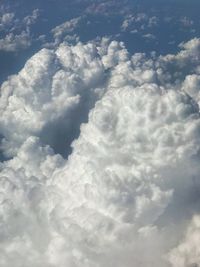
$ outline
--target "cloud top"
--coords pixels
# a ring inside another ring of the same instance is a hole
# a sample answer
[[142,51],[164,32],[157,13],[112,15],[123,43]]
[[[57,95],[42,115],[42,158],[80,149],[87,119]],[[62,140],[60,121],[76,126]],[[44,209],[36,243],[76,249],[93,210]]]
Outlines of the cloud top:
[[199,39],[194,39],[181,46],[181,50],[178,54],[157,57],[153,52],[149,58],[143,54],[129,55],[123,44],[115,41],[111,42],[104,38],[98,46],[93,43],[72,45],[61,44],[55,49],[43,49],[30,58],[19,73],[11,77],[2,85],[0,103],[0,117],[1,149],[6,160],[1,163],[0,194],[1,215],[0,240],[0,262],[3,267],[15,266],[46,267],[79,267],[144,266],[181,267],[198,266],[199,262],[199,164],[200,144],[199,89]]

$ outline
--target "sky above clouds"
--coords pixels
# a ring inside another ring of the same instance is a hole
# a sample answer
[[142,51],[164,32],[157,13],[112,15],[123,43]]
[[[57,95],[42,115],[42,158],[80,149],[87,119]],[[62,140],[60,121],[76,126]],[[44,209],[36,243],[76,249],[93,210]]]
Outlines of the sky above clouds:
[[27,1],[22,0],[15,2],[3,0],[0,9],[0,79],[1,83],[0,96],[0,266],[5,267],[134,267],[200,267],[200,166],[200,118],[199,114],[200,96],[200,75],[199,2],[194,0],[146,1],[112,0],[108,1],[70,0]]

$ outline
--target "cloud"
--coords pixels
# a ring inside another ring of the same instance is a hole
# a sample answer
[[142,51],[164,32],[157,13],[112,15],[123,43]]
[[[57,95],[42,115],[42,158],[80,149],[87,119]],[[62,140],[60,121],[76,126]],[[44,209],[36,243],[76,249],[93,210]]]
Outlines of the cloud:
[[[3,14],[0,18],[0,32],[2,37],[0,40],[0,51],[11,52],[16,52],[20,50],[26,49],[31,46],[32,42],[32,38],[30,28],[30,26],[36,22],[39,15],[39,11],[40,10],[37,9],[33,10],[32,14],[27,16],[22,19],[22,21],[15,17],[15,14],[12,12]],[[4,10],[1,10],[1,13],[4,13]]]
[[164,84],[168,83],[169,81],[175,83],[180,86],[182,82],[185,78],[187,75],[191,75],[195,74],[199,75],[199,64],[200,52],[199,54],[200,48],[200,42],[198,38],[195,38],[185,43],[181,43],[179,46],[181,49],[181,51],[174,55],[175,54],[169,54],[164,56],[160,56],[159,58],[159,62],[157,63],[160,67],[159,72],[160,79],[162,79]]
[[[13,76],[6,82],[2,86],[1,109],[4,114],[1,121],[1,131],[5,138],[2,145],[6,148],[5,152],[11,156],[15,152],[28,136],[33,135],[40,136],[44,142],[50,143],[57,148],[55,143],[59,142],[59,137],[61,144],[57,146],[63,146],[61,141],[66,142],[73,137],[68,136],[69,129],[78,134],[79,126],[82,120],[86,120],[88,111],[94,103],[94,101],[98,96],[98,91],[96,87],[101,87],[102,78],[104,77],[102,63],[98,57],[96,48],[91,43],[84,46],[80,44],[74,47],[62,45],[54,52],[52,50],[44,49],[39,52],[31,58],[17,76]],[[15,135],[12,134],[14,129]]]
[[156,39],[155,35],[148,33],[149,34],[144,34],[142,37],[148,40],[155,40]]
[[180,22],[183,26],[187,28],[192,26],[194,24],[194,20],[193,22],[190,18],[186,17],[182,17],[180,20]]
[[180,267],[185,266],[195,267],[199,265],[200,259],[199,243],[200,233],[200,220],[199,216],[194,216],[194,217],[187,230],[185,238],[182,242],[182,243],[178,245],[178,247],[172,250],[169,256],[170,256],[170,260],[172,264],[172,266]]
[[62,43],[55,49],[43,49],[29,59],[22,70],[16,75],[12,76],[2,85],[0,103],[0,132],[3,137],[1,148],[7,160],[0,164],[1,171],[0,186],[1,219],[0,236],[0,264],[4,267],[16,266],[45,267],[75,267],[84,266],[89,267],[134,266],[185,267],[199,265],[199,177],[200,127],[198,85],[199,87],[199,39],[194,39],[180,46],[181,51],[175,55],[157,56],[153,52],[149,57],[141,53],[130,55],[123,44],[103,38],[99,44],[90,43],[71,46]]
[[97,1],[96,2],[90,1],[86,1],[87,5],[88,4],[85,11],[89,14],[100,14],[105,16],[109,16],[115,14],[119,15],[120,14],[122,15],[127,12],[127,7],[126,9],[127,1],[125,0],[121,1],[109,0],[105,1]]
[[24,18],[23,20],[25,24],[27,27],[33,24],[37,21],[38,18],[40,13],[39,9],[34,9],[32,12],[32,14],[25,17]]
[[5,37],[5,38],[0,39],[0,50],[3,51],[10,52],[14,52],[19,50],[28,48],[31,45],[30,34],[24,31],[19,34],[20,35],[15,35],[12,33],[7,34]]
[[137,13],[134,15],[126,15],[123,21],[121,26],[121,30],[125,32],[128,31],[136,30],[137,29],[141,31],[146,30],[147,30],[150,28],[156,27],[157,26],[159,21],[158,17],[149,15],[150,14],[142,13]]
[[2,15],[0,19],[0,28],[3,29],[7,26],[11,24],[13,20],[14,16],[14,13],[6,13]]
[[56,26],[52,31],[55,41],[57,44],[61,43],[62,39],[63,38],[72,33],[73,33],[80,23],[81,19],[81,17],[78,17],[65,22],[60,25]]

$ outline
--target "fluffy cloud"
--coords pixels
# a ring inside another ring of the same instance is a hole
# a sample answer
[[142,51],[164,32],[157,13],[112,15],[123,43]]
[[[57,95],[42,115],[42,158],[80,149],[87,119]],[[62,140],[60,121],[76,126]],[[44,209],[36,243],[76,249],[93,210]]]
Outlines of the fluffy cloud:
[[138,13],[134,15],[129,15],[125,16],[125,17],[121,26],[121,30],[124,31],[131,31],[135,29],[142,30],[148,29],[149,28],[156,27],[158,23],[159,19],[155,16],[151,16],[144,13]]
[[13,12],[7,13],[4,14],[4,10],[1,10],[2,16],[0,13],[0,31],[1,35],[0,44],[0,51],[13,52],[14,52],[28,48],[31,45],[32,41],[32,37],[30,31],[30,26],[35,23],[38,17],[39,13],[40,12],[36,9],[34,10],[33,10],[32,14],[27,16],[22,19],[22,21],[15,17],[15,15]]
[[14,13],[7,13],[3,14],[0,18],[0,28],[3,29],[5,29],[3,28],[11,24],[13,20],[14,16]]
[[104,77],[103,70],[103,66],[97,55],[97,51],[93,45],[89,44],[84,46],[80,44],[74,47],[70,47],[62,45],[54,52],[47,49],[43,49],[30,59],[20,73],[16,76],[12,77],[6,82],[2,86],[1,109],[3,113],[1,123],[1,132],[5,137],[2,145],[6,147],[6,151],[10,156],[15,152],[28,136],[33,135],[40,136],[44,142],[50,144],[55,148],[57,143],[61,142],[58,146],[63,146],[62,141],[65,142],[72,137],[66,135],[70,128],[70,134],[74,134],[79,130],[79,126],[82,121],[87,119],[87,113],[93,104],[95,99],[98,98],[98,83],[101,88],[102,77]]
[[61,44],[57,49],[43,49],[32,57],[18,74],[9,78],[2,86],[0,104],[0,131],[2,138],[1,148],[5,157],[11,158],[1,163],[0,196],[0,214],[1,218],[0,237],[0,262],[3,267],[15,266],[46,267],[70,267],[153,266],[166,267],[173,266],[184,267],[199,265],[199,174],[200,131],[199,102],[199,40],[195,39],[182,45],[182,51],[177,54],[157,57],[154,53],[148,58],[143,54],[129,55],[123,44],[114,41],[110,43],[105,39],[97,46],[91,43],[72,46]]
[[8,52],[13,52],[17,51],[21,49],[25,49],[31,45],[30,34],[24,31],[17,35],[12,34],[14,33],[8,33],[10,34],[6,35],[4,39],[0,39],[0,50]]
[[[81,17],[78,17],[65,22],[60,25],[56,26],[52,31],[55,40],[55,44],[60,44],[63,38],[65,38],[70,34],[74,33],[75,29],[77,28],[80,23],[81,19]],[[76,38],[78,38],[77,35]]]
[[185,240],[181,244],[170,253],[170,260],[172,264],[172,266],[181,267],[186,266],[195,267],[199,265],[200,259],[199,241],[200,239],[200,220],[199,216],[195,216],[192,221],[187,230]]

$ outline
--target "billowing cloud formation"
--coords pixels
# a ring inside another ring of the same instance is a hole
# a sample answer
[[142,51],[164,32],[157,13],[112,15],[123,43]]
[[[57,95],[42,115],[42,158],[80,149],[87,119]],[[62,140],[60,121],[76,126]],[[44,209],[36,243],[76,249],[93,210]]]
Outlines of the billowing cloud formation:
[[142,266],[179,267],[198,266],[200,260],[199,247],[199,189],[200,120],[199,113],[199,53],[200,41],[196,39],[182,45],[182,51],[176,55],[157,56],[153,53],[149,59],[143,54],[129,55],[122,43],[103,41],[97,46],[91,43],[84,45],[80,43],[75,46],[60,45],[56,50],[43,49],[31,58],[20,72],[2,85],[1,100],[0,132],[2,137],[1,148],[5,161],[1,163],[0,196],[1,205],[0,250],[0,265],[6,267],[14,266],[47,267],[80,267]]
[[11,77],[8,81],[3,84],[2,89],[1,107],[3,114],[1,124],[2,133],[5,138],[2,145],[6,147],[5,152],[12,156],[29,135],[40,136],[43,141],[54,147],[54,141],[58,143],[60,138],[67,139],[67,132],[77,131],[82,120],[87,119],[87,114],[88,110],[98,96],[98,86],[101,86],[102,80],[104,76],[102,62],[96,57],[97,51],[92,43],[85,46],[79,45],[72,48],[62,45],[54,52],[50,50],[44,49],[39,52],[28,61],[22,71],[16,76]]

